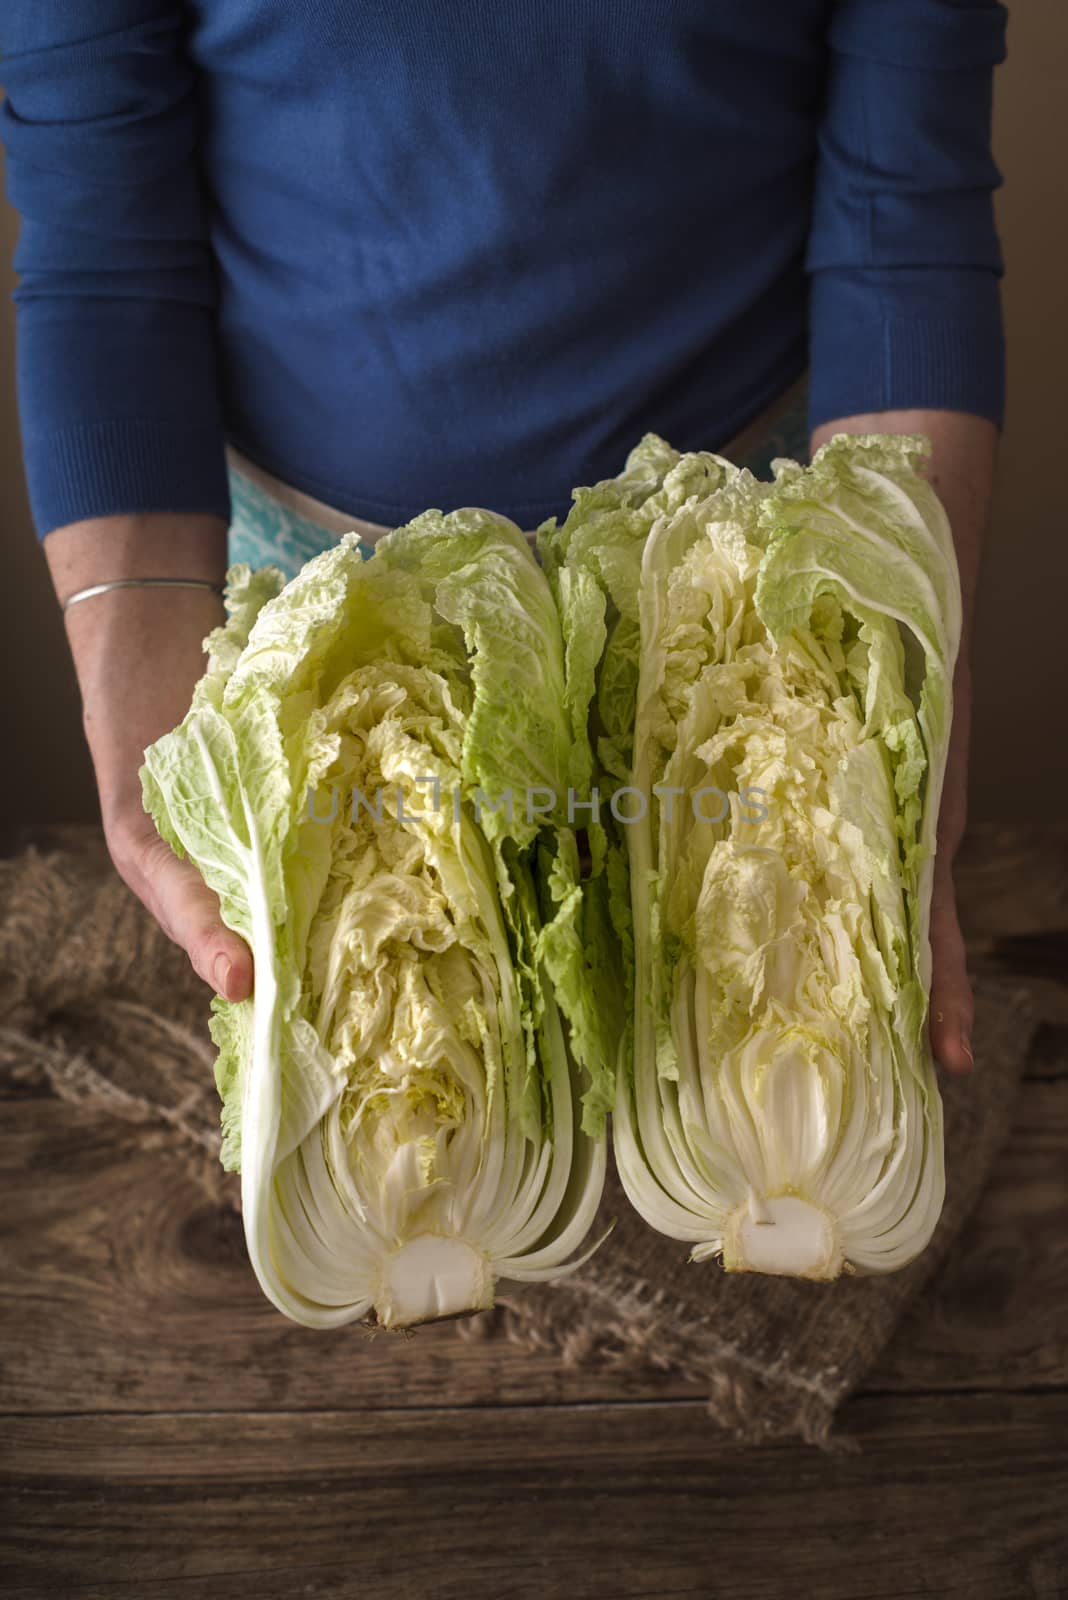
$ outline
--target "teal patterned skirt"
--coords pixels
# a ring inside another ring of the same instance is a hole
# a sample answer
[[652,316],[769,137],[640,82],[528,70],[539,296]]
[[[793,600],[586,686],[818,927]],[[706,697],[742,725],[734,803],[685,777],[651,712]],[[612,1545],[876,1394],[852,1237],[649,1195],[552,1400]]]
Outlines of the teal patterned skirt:
[[[278,566],[289,579],[295,576],[306,562],[337,542],[336,534],[274,499],[265,489],[230,464],[228,472],[232,511],[228,539],[228,564],[244,562],[254,568],[270,565]],[[372,554],[373,547],[361,539],[360,548],[365,557]]]
[[[279,567],[288,579],[294,576],[307,561],[338,541],[338,534],[275,499],[266,489],[249,478],[231,463],[228,469],[232,511],[228,542],[229,563],[245,562],[254,568],[270,564]],[[808,449],[807,392],[803,386],[792,393],[790,403],[764,428],[748,434],[746,447],[736,460],[737,465],[748,468],[756,477],[770,478],[770,464],[777,456],[805,460]],[[374,545],[361,538],[360,547],[365,557],[372,554]]]

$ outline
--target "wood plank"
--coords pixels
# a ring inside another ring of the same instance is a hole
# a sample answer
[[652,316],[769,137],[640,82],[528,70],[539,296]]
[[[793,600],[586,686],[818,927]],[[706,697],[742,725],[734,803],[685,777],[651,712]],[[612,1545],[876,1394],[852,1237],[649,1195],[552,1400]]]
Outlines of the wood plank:
[[[1038,1017],[1068,1036],[1068,822],[1039,826],[990,823],[969,828],[956,863],[955,876],[959,912],[968,948],[969,967],[973,977],[987,975],[1015,980],[1029,988]],[[1060,1048],[1058,1073],[1064,1076],[1064,1048]]]
[[580,1593],[586,1600],[678,1596],[768,1600],[773,1596],[864,1597],[1053,1595],[1068,1572],[1063,1506],[1068,1492],[1068,1395],[942,1397],[855,1402],[846,1418],[861,1454],[830,1456],[793,1444],[742,1452],[715,1436],[699,1402],[328,1415],[23,1418],[9,1423],[0,1446],[8,1530],[2,1554],[8,1582],[30,1587],[122,1584],[142,1600],[180,1580],[211,1580],[217,1588],[178,1587],[170,1592],[292,1596],[308,1580],[339,1577],[338,1595],[377,1592],[394,1600],[506,1595],[521,1600]]
[[660,1396],[694,1396],[695,1386],[664,1372],[570,1371],[550,1352],[525,1353],[503,1340],[463,1341],[449,1323],[402,1333],[354,1328],[312,1333],[288,1322],[266,1302],[248,1266],[240,1216],[220,1199],[212,1165],[209,1185],[197,1181],[198,1161],[180,1162],[167,1132],[124,1124],[53,1099],[27,1099],[9,1105],[0,1141],[0,1164],[10,1202],[0,1210],[0,1255],[6,1262],[0,1345],[0,1412],[180,1409],[360,1408],[370,1404],[433,1405],[446,1395],[455,1404]]
[[[1027,1061],[1026,1074],[1027,1078],[1068,1078],[1068,1022],[1058,1025],[1050,1021],[1041,1021],[1036,1029]],[[1068,995],[1068,981],[1063,987]]]
[[1004,940],[1068,927],[1068,821],[1041,825],[993,823],[970,825],[956,861],[954,873],[962,927],[967,938],[979,940]]
[[[366,1592],[351,1560],[342,1565],[277,1569],[268,1574],[226,1574],[224,1600],[307,1600],[366,1600]],[[121,1581],[64,1587],[63,1594],[74,1600],[167,1600],[220,1600],[219,1579],[209,1577],[143,1582],[132,1585]],[[549,1587],[553,1580],[549,1577],[546,1588],[513,1586],[495,1592],[467,1578],[451,1589],[435,1588],[434,1594],[463,1596],[463,1600],[477,1600],[484,1594],[488,1600],[514,1600],[529,1595],[544,1600],[561,1592]],[[704,1581],[697,1587],[620,1590],[630,1600],[709,1600],[709,1596],[725,1594],[722,1589],[711,1590]],[[387,1587],[378,1587],[375,1600],[425,1600],[426,1595],[400,1577]],[[55,1597],[56,1591],[52,1586],[8,1589],[0,1578],[0,1592],[9,1600],[42,1600],[46,1596]],[[766,1597],[772,1592],[765,1588],[759,1593]],[[583,1597],[593,1591],[581,1590]]]
[[968,942],[968,966],[973,981],[988,977],[1026,989],[1036,1018],[1062,1035],[1068,1032],[1068,931],[1056,931],[1041,935],[1022,935],[1009,939]]
[[1068,1386],[1068,1081],[1036,1081],[1023,1084],[1012,1131],[979,1205],[943,1266],[909,1309],[881,1359],[864,1384],[865,1390],[1000,1389]]
[[[264,1300],[248,1268],[239,1216],[177,1160],[167,1134],[114,1122],[51,1099],[10,1103],[0,1151],[11,1201],[0,1214],[0,1250],[6,1262],[0,1403],[1,1411],[358,1409],[368,1404],[431,1405],[446,1395],[453,1404],[694,1397],[694,1385],[659,1370],[565,1369],[551,1353],[526,1354],[501,1340],[466,1341],[448,1323],[402,1335],[353,1329],[313,1334],[288,1324]],[[1068,1160],[1068,1080],[1028,1082],[1023,1089],[1013,1134],[976,1217],[869,1381],[878,1389],[1023,1388],[1068,1384]]]

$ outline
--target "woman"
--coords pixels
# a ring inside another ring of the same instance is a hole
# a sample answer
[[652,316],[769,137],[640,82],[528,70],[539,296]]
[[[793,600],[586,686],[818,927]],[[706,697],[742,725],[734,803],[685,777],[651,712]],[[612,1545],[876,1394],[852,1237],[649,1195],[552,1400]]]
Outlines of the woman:
[[10,199],[19,211],[18,371],[24,454],[34,516],[68,625],[109,846],[118,869],[209,983],[232,1000],[251,992],[252,959],[193,870],[170,855],[142,811],[137,774],[144,748],[181,718],[202,665],[200,640],[222,616],[219,587],[229,556],[296,562],[350,525],[373,537],[429,505],[488,504],[528,528],[567,506],[569,488],[613,473],[646,429],[682,448],[722,448],[744,427],[750,449],[796,418],[796,386],[805,371],[812,445],[839,431],[922,431],[933,439],[932,475],[955,530],[967,617],[933,911],[932,1044],[947,1069],[969,1071],[972,1005],[949,871],[964,823],[969,698],[968,635],[1003,397],[999,250],[991,212],[990,79],[1004,51],[1005,8],[984,0],[544,0],[406,1],[384,8],[343,0],[88,0],[66,5],[8,0],[0,27]]

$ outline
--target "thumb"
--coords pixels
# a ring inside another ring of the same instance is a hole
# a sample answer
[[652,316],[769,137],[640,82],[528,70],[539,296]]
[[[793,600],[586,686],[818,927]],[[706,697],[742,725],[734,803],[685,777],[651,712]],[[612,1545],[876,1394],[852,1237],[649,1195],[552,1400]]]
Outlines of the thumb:
[[253,958],[245,941],[222,923],[217,896],[204,882],[193,863],[178,858],[147,816],[116,827],[108,836],[109,849],[118,872],[159,923],[165,934],[186,952],[197,974],[227,1001],[240,1001],[250,996],[253,986]]

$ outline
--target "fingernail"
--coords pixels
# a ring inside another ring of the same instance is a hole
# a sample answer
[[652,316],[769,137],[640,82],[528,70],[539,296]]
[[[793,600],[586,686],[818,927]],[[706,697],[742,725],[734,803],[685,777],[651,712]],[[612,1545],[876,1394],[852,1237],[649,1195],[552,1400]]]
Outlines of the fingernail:
[[961,1039],[962,1047],[970,1062],[973,1068],[975,1064],[970,1040],[966,1034]]
[[227,956],[220,953],[215,959],[213,966],[213,978],[215,987],[218,993],[225,998],[227,983],[232,968],[232,964]]

